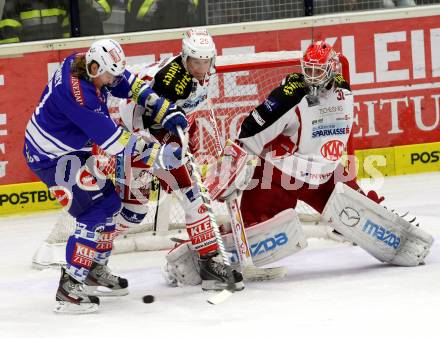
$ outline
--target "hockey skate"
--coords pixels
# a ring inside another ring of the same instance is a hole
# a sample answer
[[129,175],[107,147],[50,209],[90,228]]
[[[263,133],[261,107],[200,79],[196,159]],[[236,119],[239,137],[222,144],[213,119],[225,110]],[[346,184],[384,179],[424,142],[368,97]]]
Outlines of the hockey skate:
[[123,296],[128,295],[128,283],[127,279],[117,276],[113,275],[107,265],[101,265],[94,262],[85,281],[85,292],[90,296]]
[[[213,290],[220,291],[225,289],[229,287],[228,279],[229,279],[227,267],[224,263],[220,253],[216,252],[200,257],[200,274],[202,281],[202,289],[206,291],[209,290]],[[234,281],[235,291],[239,291],[244,289],[243,277],[241,273],[236,271],[237,270],[232,270],[232,273]]]
[[99,305],[99,301],[98,297],[87,295],[84,290],[84,284],[76,280],[68,274],[67,274],[63,266],[61,269],[61,276],[56,295],[56,305],[53,311],[57,313],[77,314],[90,313],[98,311]]

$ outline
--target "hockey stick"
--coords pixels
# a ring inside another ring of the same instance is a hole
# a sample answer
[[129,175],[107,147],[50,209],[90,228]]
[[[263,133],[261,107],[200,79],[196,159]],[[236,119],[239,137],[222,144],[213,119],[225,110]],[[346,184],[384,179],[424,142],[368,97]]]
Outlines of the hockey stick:
[[[246,234],[246,232],[238,202],[239,194],[237,190],[226,199],[226,203],[231,223],[231,227],[234,241],[243,275],[247,280],[258,281],[270,280],[284,277],[287,273],[287,267],[258,268],[253,262],[249,243]],[[215,115],[210,101],[208,101],[209,113],[209,117],[214,130],[216,151],[218,156],[222,153],[224,148],[221,145],[220,136],[215,119]]]
[[[182,152],[182,156],[186,156],[187,159],[193,174],[200,188],[200,193],[211,217],[212,227],[218,245],[218,249],[222,257],[223,263],[225,264],[228,276],[227,288],[224,289],[219,293],[207,299],[207,302],[213,305],[223,302],[229,298],[235,290],[235,283],[231,265],[230,264],[220,232],[219,228],[216,221],[209,194],[206,188],[203,184],[198,167],[192,154],[187,149],[185,153]],[[187,148],[188,143],[188,139],[182,129],[178,125],[177,130],[182,143],[182,149]]]

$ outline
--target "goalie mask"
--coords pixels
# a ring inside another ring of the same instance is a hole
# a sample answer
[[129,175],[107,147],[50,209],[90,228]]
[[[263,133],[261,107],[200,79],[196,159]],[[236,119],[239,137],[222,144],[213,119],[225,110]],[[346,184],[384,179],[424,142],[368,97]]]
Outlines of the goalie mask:
[[341,70],[341,65],[337,54],[332,47],[332,46],[324,41],[316,41],[309,46],[301,59],[301,67],[305,82],[310,87],[311,95],[317,95],[318,91],[326,87],[329,83]]
[[[123,52],[122,48],[118,42],[112,39],[102,39],[93,43],[87,53],[86,52],[87,73],[90,78],[94,78],[104,74],[106,72],[112,75],[115,79],[112,85],[119,83],[125,70],[126,61],[124,52]],[[96,75],[89,74],[89,64],[94,61],[100,66]]]
[[184,36],[182,40],[182,61],[184,66],[188,71],[187,61],[189,57],[196,59],[205,60],[211,60],[209,69],[212,71],[215,64],[216,48],[214,42],[212,38],[206,29],[202,28],[192,28],[185,32]]

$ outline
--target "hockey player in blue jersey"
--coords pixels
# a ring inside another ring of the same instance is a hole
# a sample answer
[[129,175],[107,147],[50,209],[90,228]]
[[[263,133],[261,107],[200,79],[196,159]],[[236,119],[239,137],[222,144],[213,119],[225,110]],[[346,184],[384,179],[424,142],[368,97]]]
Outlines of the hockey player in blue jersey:
[[92,143],[96,144],[109,155],[136,156],[148,166],[155,168],[170,169],[181,165],[181,150],[176,144],[162,145],[156,142],[150,142],[117,126],[110,117],[106,103],[108,93],[121,98],[130,98],[138,104],[149,108],[155,121],[174,133],[177,126],[187,129],[187,121],[182,110],[164,98],[160,97],[144,82],[125,69],[125,56],[120,44],[110,38],[94,42],[86,53],[76,53],[66,58],[48,83],[34,112],[26,127],[24,153],[28,165],[76,220],[76,229],[68,240],[66,248],[67,268],[63,268],[56,296],[55,312],[80,313],[94,312],[98,310],[99,298],[90,295],[91,289],[104,286],[110,290],[110,295],[128,295],[128,283],[126,279],[113,275],[106,265],[111,252],[115,226],[114,217],[120,210],[121,202],[112,181],[99,173],[95,167],[91,151]]

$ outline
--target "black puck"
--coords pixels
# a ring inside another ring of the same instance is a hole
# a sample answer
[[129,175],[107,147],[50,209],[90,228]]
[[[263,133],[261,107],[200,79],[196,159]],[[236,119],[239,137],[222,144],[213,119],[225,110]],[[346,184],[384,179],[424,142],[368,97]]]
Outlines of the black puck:
[[154,301],[154,296],[152,295],[144,295],[142,299],[144,303],[153,303]]

